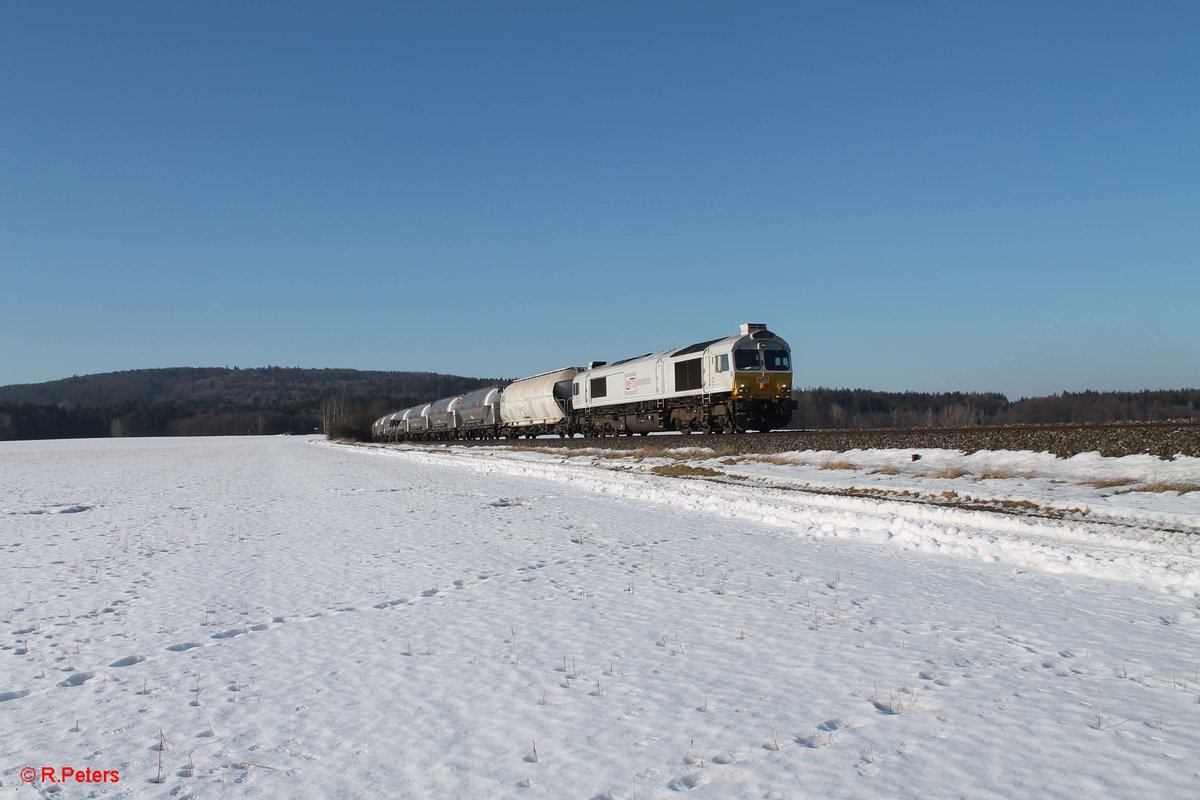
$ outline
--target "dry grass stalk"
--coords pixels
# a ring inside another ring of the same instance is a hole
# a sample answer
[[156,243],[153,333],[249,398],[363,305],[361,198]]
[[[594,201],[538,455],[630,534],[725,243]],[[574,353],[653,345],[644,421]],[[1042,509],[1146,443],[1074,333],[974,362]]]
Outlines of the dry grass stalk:
[[990,502],[1007,509],[1030,510],[1037,510],[1041,507],[1032,501],[1022,500],[997,499]]
[[956,467],[947,467],[930,474],[930,476],[935,478],[954,479],[962,477],[969,474],[967,470]]
[[715,458],[730,457],[742,455],[737,448],[730,445],[720,445],[712,447],[699,447],[687,446],[676,449],[670,448],[659,451],[648,450],[647,455],[657,455],[677,459],[704,458]]
[[1157,480],[1144,483],[1138,486],[1116,492],[1116,494],[1125,494],[1135,492],[1163,493],[1171,491],[1183,494],[1200,490],[1200,483],[1195,483],[1176,481],[1177,482]]
[[1035,473],[1028,471],[1014,471],[996,468],[987,468],[985,467],[976,478],[976,480],[1002,479],[1023,478],[1028,479],[1036,477]]
[[799,462],[793,458],[784,455],[768,454],[761,454],[757,455],[746,456],[747,459],[757,462],[783,466],[796,466]]
[[723,473],[706,467],[695,467],[684,464],[672,464],[670,465],[659,465],[652,467],[650,471],[655,474],[676,477],[716,477]]
[[1134,478],[1108,478],[1106,479],[1098,479],[1081,481],[1079,485],[1085,485],[1100,489],[1127,486],[1136,482]]
[[833,459],[831,458],[821,462],[819,466],[821,470],[855,470],[859,468],[857,464],[851,461],[844,459]]

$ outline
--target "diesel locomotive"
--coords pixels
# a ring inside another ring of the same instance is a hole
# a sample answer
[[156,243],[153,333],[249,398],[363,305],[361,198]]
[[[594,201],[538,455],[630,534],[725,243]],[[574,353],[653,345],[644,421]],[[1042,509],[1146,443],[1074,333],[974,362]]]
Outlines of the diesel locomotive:
[[505,386],[492,386],[387,414],[372,425],[373,440],[380,442],[533,437],[550,434],[562,437],[632,435],[663,431],[716,433],[772,430],[786,425],[796,405],[791,396],[793,374],[789,345],[762,324],[745,323],[738,334],[612,362],[592,362],[586,367],[565,367],[516,380]]

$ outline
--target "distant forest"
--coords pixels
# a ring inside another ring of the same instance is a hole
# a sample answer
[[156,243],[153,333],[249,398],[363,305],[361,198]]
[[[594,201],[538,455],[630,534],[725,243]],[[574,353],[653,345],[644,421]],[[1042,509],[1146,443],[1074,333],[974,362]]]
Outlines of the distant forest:
[[999,425],[1200,419],[1200,389],[1164,390],[1129,392],[1067,392],[1057,395],[1021,399],[1012,403],[1001,393],[933,393],[913,392],[895,393],[846,389],[815,389],[795,392],[799,407],[793,415],[791,427],[810,429],[931,428]]
[[321,433],[353,418],[377,417],[389,411],[502,381],[420,372],[396,372],[268,367],[247,369],[232,368],[180,368],[137,370],[76,377],[44,383],[0,387],[0,440],[132,436],[259,435]]
[[[43,383],[0,387],[0,440],[134,436],[299,434],[319,431],[352,437],[361,436],[375,418],[387,412],[492,384],[504,384],[504,379],[481,379],[422,372],[395,372],[271,367],[246,369],[231,368],[152,369],[100,374]],[[826,429],[869,428],[927,428],[1011,424],[1030,424],[1200,418],[1200,389],[1127,392],[1081,392],[1009,401],[1004,395],[992,393],[893,393],[868,390],[820,388],[795,392],[798,405],[790,427]]]

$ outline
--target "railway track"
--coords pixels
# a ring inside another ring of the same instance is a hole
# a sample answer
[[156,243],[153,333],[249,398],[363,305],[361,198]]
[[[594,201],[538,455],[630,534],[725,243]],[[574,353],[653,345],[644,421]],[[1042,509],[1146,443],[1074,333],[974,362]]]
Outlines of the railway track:
[[1147,454],[1168,459],[1178,455],[1200,457],[1200,419],[1171,421],[1003,426],[962,428],[826,430],[787,430],[762,433],[707,435],[664,435],[559,439],[551,438],[458,442],[462,445],[577,449],[600,448],[615,450],[664,449],[684,446],[721,448],[735,454],[774,453],[800,450],[907,449],[941,448],[971,452],[982,450],[1028,450],[1053,453],[1063,458],[1094,450],[1105,456]]

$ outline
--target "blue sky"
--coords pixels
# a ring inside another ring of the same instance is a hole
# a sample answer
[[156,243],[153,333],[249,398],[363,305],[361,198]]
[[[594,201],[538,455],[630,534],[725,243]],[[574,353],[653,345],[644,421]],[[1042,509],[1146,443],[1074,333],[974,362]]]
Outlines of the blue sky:
[[87,373],[166,366],[334,366],[512,377],[597,359],[610,360],[732,333],[742,321],[765,322],[793,345],[797,386],[1002,391],[1012,397],[1078,390],[1200,386],[1200,4],[1192,2],[500,3],[12,2],[0,4],[0,384],[34,382]]

